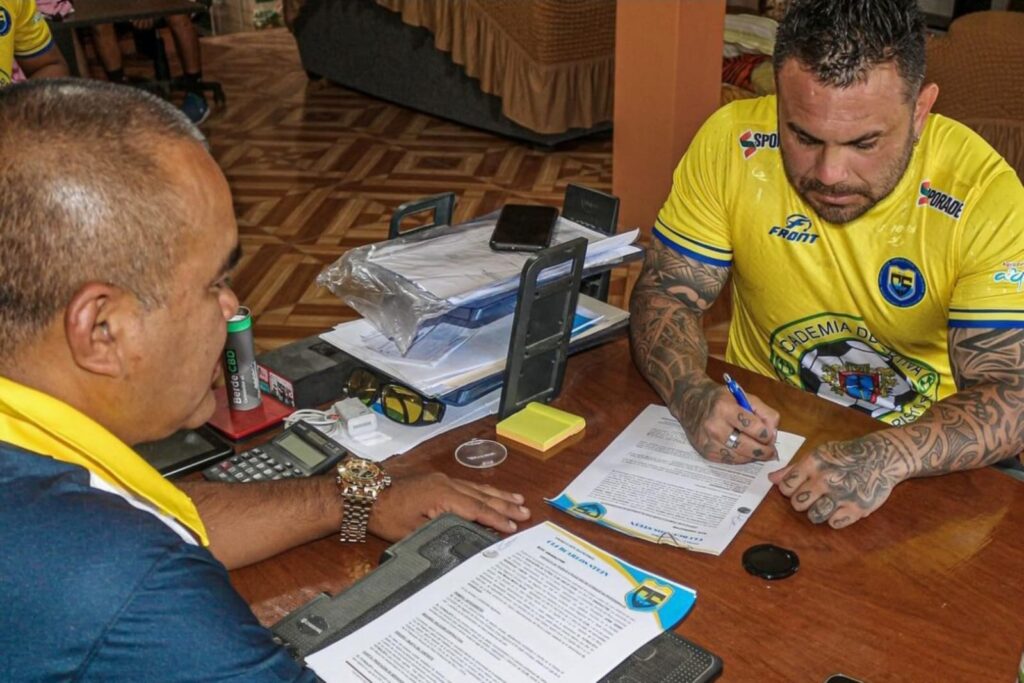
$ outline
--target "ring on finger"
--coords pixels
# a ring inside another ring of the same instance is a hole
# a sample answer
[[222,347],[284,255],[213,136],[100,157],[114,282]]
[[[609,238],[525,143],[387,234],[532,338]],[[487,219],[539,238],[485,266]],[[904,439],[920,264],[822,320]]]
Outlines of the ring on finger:
[[729,435],[725,443],[726,447],[730,449],[735,449],[739,442],[740,436],[740,432],[738,429],[734,429]]

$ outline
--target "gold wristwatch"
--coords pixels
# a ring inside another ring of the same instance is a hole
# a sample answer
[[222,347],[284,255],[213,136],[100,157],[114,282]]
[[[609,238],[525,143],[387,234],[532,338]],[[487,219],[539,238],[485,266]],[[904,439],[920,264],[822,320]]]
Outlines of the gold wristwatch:
[[365,542],[369,517],[372,507],[382,491],[392,483],[391,478],[381,466],[371,461],[355,457],[350,457],[337,465],[337,482],[345,505],[340,533],[340,542]]

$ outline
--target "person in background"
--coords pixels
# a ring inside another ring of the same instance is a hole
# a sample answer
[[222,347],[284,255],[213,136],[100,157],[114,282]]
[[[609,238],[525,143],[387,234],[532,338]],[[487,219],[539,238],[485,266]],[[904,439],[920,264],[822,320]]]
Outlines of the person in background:
[[[197,85],[202,79],[202,60],[198,34],[190,16],[183,14],[174,14],[164,18],[171,32],[182,69],[182,79],[186,86]],[[93,30],[94,44],[99,59],[109,81],[116,84],[124,83],[123,59],[114,24],[96,25]],[[201,91],[197,88],[187,90],[181,108],[192,122],[199,125],[206,121],[210,113],[209,105]],[[154,30],[155,21],[150,18],[131,22],[133,28],[142,31]],[[157,41],[161,39],[159,31],[155,31]]]
[[859,439],[818,445],[804,458],[771,474],[771,480],[810,521],[843,528],[876,511],[901,481],[994,464],[1024,451],[1024,188],[1015,172],[976,132],[930,111],[939,89],[925,82],[925,28],[916,0],[796,0],[779,25],[773,60],[778,95],[734,102],[709,117],[676,169],[672,191],[658,216],[653,243],[631,301],[631,329],[634,360],[680,422],[694,446],[708,459],[737,463],[773,459],[778,413],[752,395],[752,411],[741,409],[725,387],[706,375],[707,349],[700,320],[731,276],[734,298],[726,360],[874,416],[888,427]]
[[28,78],[46,78],[65,77],[69,75],[67,64],[54,43],[45,19],[37,10],[34,0],[0,0],[0,88],[13,82],[18,68]]

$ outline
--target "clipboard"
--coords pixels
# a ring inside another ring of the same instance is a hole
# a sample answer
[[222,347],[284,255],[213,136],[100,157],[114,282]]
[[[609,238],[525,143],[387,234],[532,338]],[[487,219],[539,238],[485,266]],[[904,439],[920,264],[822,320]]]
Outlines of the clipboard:
[[[498,541],[498,536],[476,524],[449,513],[438,517],[384,552],[380,566],[343,592],[333,597],[323,593],[270,627],[275,639],[300,663],[304,663],[305,657],[347,636],[400,603],[473,555]],[[722,659],[670,631],[666,631],[636,651],[600,680],[599,683],[623,683],[641,681],[645,683],[705,683],[718,677],[722,670]]]

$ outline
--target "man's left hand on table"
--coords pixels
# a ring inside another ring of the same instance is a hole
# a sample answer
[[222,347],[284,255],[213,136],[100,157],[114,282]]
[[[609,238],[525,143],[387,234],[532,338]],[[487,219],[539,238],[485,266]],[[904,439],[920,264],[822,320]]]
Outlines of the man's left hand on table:
[[910,476],[909,462],[883,437],[875,434],[851,441],[826,443],[819,446],[802,459],[770,474],[769,478],[790,501],[794,509],[807,512],[808,517],[814,524],[827,523],[834,528],[845,527],[871,514],[887,500],[893,488]]

